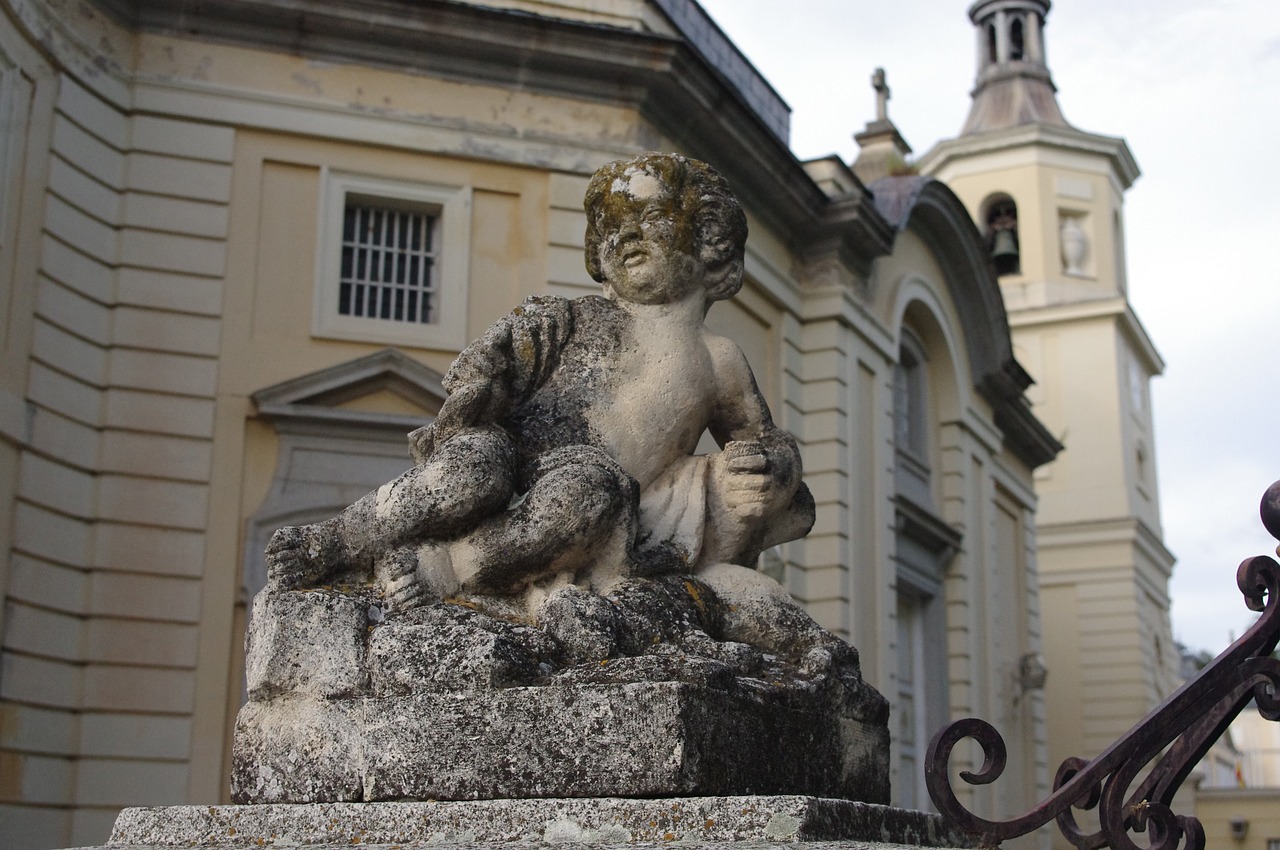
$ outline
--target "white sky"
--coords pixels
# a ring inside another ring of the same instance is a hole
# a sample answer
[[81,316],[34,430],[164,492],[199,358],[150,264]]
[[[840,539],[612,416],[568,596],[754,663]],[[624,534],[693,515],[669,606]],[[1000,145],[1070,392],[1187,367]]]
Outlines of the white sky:
[[[1253,620],[1234,585],[1235,567],[1247,556],[1273,553],[1276,544],[1257,521],[1257,503],[1268,484],[1280,477],[1280,333],[1276,333],[1280,309],[1280,157],[1273,148],[1280,143],[1280,6],[1273,0],[1054,0],[1044,35],[1048,60],[1067,121],[1084,130],[1126,138],[1144,174],[1126,195],[1130,300],[1168,365],[1153,385],[1157,469],[1166,543],[1178,558],[1172,583],[1174,635],[1179,641],[1217,654]],[[885,67],[892,94],[888,112],[917,155],[959,132],[967,112],[975,65],[975,36],[966,12],[971,0],[701,0],[703,6],[792,107],[792,149],[802,160],[837,153],[848,162],[857,152],[851,136],[875,116],[869,77],[876,66]]]

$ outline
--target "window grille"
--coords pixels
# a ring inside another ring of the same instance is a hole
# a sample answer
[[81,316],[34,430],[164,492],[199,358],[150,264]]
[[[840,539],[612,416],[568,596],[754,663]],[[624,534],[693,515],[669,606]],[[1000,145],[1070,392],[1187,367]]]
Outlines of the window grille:
[[338,306],[340,315],[425,324],[436,322],[439,308],[436,267],[438,230],[436,217],[424,212],[382,207],[348,201],[344,214]]

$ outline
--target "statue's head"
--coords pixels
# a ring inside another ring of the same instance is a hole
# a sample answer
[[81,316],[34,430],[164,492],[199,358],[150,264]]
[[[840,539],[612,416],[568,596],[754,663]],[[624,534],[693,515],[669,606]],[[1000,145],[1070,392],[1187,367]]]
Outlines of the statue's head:
[[584,199],[587,221],[585,252],[587,269],[592,277],[628,300],[658,302],[677,296],[686,286],[703,285],[708,302],[732,297],[741,286],[747,226],[745,215],[723,177],[705,163],[675,154],[648,153],[602,166],[591,179]]

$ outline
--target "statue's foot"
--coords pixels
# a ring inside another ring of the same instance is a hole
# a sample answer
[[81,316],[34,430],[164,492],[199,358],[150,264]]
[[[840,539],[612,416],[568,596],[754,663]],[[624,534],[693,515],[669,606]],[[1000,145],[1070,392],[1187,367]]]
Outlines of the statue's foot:
[[730,665],[738,675],[749,675],[758,671],[764,664],[763,652],[750,645],[733,641],[722,641],[714,639],[699,628],[681,635],[679,646],[689,653]]
[[614,606],[604,598],[575,586],[565,586],[554,591],[542,602],[537,614],[537,623],[543,630],[557,641],[568,658],[573,663],[600,662],[618,654],[618,618]]
[[310,525],[280,528],[272,536],[265,551],[268,579],[286,588],[296,588],[318,585],[338,567],[336,552],[339,547],[335,532],[329,526],[329,522]]
[[828,640],[815,645],[804,654],[800,660],[800,667],[806,673],[812,675],[834,674],[839,675],[850,675],[855,678],[861,679],[859,654],[856,648],[840,640]]
[[384,586],[383,596],[391,610],[401,612],[440,600],[457,592],[458,582],[455,576],[449,544],[433,542],[414,547],[404,547],[394,550],[378,562],[376,568],[377,574]]

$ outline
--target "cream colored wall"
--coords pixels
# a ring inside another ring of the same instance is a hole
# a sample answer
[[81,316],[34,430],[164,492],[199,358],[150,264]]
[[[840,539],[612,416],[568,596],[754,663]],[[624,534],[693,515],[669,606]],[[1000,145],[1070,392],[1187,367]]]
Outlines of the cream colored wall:
[[1255,702],[1244,709],[1232,723],[1229,730],[1231,740],[1238,750],[1241,769],[1241,777],[1248,787],[1270,788],[1280,794],[1280,723],[1262,716]]
[[363,143],[381,148],[425,151],[471,159],[525,164],[531,167],[589,175],[599,164],[648,147],[653,135],[632,109],[595,101],[572,101],[530,91],[452,81],[345,63],[313,62],[299,56],[151,34],[137,36],[137,70],[133,88],[136,109],[187,114],[211,122]]
[[[1122,191],[1105,158],[1056,148],[1024,146],[946,162],[932,175],[944,182],[959,196],[982,231],[984,226],[980,218],[984,203],[995,193],[1008,194],[1017,203],[1021,274],[1002,276],[1000,282],[1008,310],[1016,310],[1085,299],[1112,297],[1123,294],[1126,287],[1114,221],[1122,214]],[[1063,215],[1079,215],[1091,247],[1083,265],[1084,275],[1068,275],[1064,269],[1059,231]]]
[[[57,410],[48,390],[27,393],[33,375],[47,385],[47,367],[32,358],[37,292],[52,286],[38,274],[37,256],[46,237],[43,232],[43,199],[59,82],[39,53],[7,28],[0,28],[0,40],[9,92],[27,92],[30,104],[23,121],[5,124],[5,151],[22,165],[1,171],[5,226],[0,244],[0,393],[0,508],[5,519],[0,528],[6,554],[0,565],[0,587],[8,595],[0,615],[0,626],[10,635],[23,626],[71,626],[71,632],[63,638],[30,634],[0,659],[0,820],[18,819],[43,836],[68,837],[65,820],[32,806],[17,807],[24,799],[55,804],[70,797],[73,778],[68,757],[74,750],[78,719],[66,710],[80,686],[78,671],[67,655],[82,641],[79,619],[88,582],[83,572],[65,564],[83,553],[87,518],[57,513],[49,503],[55,499],[31,473],[41,468],[41,458],[30,459],[35,446],[47,453],[65,443],[78,448],[62,477],[74,481],[97,449],[81,419],[92,416],[100,400],[93,389],[72,381],[81,403],[67,399]],[[58,536],[50,540],[32,539],[31,527],[56,523]],[[55,474],[63,472],[62,464],[51,466]],[[79,418],[67,416],[78,408]]]
[[1037,472],[1036,485],[1041,501],[1041,521],[1071,523],[1100,518],[1126,516],[1132,508],[1131,487],[1126,471],[1124,447],[1118,437],[1122,422],[1120,389],[1110,377],[1119,374],[1118,352],[1110,315],[1094,319],[1016,327],[1016,353],[1033,376],[1040,376],[1029,394],[1038,415],[1066,447],[1061,457]]
[[[1044,705],[1040,692],[1022,694],[1015,684],[1019,658],[1041,650],[1033,490],[1027,468],[1004,450],[985,402],[975,395],[958,313],[946,285],[943,270],[929,245],[911,230],[898,235],[892,255],[877,261],[869,290],[876,294],[868,310],[874,321],[859,327],[860,367],[873,376],[875,408],[869,423],[875,448],[867,454],[879,465],[875,475],[885,494],[868,506],[877,513],[876,545],[892,550],[894,544],[893,479],[893,367],[902,326],[910,326],[925,343],[929,366],[931,414],[937,423],[931,475],[937,515],[963,534],[961,548],[946,570],[944,584],[947,645],[946,672],[950,717],[981,716],[998,725],[1009,744],[1010,765],[1004,781],[960,794],[980,811],[1008,815],[1023,811],[1046,787]],[[868,635],[854,630],[863,653],[864,673],[886,694],[896,693],[895,576],[888,556],[870,562],[872,545],[855,539],[856,599],[869,587],[877,588],[878,612]]]
[[76,843],[103,835],[117,807],[132,797],[168,802],[186,798],[199,637],[200,575],[209,484],[213,404],[231,133],[155,117],[129,118],[120,108],[66,75],[32,67],[46,96],[35,98],[31,128],[48,134],[30,141],[30,163],[43,163],[45,171],[26,170],[21,192],[42,232],[32,250],[14,258],[14,293],[32,293],[25,303],[15,297],[11,324],[31,329],[4,374],[23,377],[27,427],[14,448],[18,456],[4,662],[6,830],[42,843]]
[[[1270,850],[1269,842],[1280,841],[1280,789],[1236,789],[1200,788],[1196,796],[1195,815],[1200,820],[1205,832],[1205,846],[1217,850]],[[1236,841],[1231,834],[1230,825],[1233,818],[1242,818],[1248,822],[1248,830],[1244,841]]]
[[1150,399],[1147,383],[1156,370],[1144,346],[1135,345],[1131,333],[1126,332],[1131,316],[1122,301],[1114,301],[1010,313],[1016,355],[1038,382],[1027,392],[1037,414],[1068,448],[1057,460],[1037,471],[1037,490],[1042,500],[1042,522],[1069,523],[1133,516],[1158,536],[1160,524]]
[[[1150,369],[1121,328],[1114,309],[1079,310],[1063,307],[1056,317],[1013,315],[1015,353],[1039,382],[1029,394],[1037,414],[1067,447],[1058,459],[1037,472],[1035,484],[1040,503],[1040,577],[1047,597],[1062,601],[1047,626],[1048,691],[1053,764],[1071,755],[1089,756],[1100,752],[1177,686],[1177,655],[1169,620],[1168,580],[1173,559],[1161,543],[1149,401],[1145,391]],[[1129,385],[1129,363],[1137,361],[1141,369],[1142,406],[1136,406]],[[1137,452],[1146,454],[1144,471],[1138,472]]]

